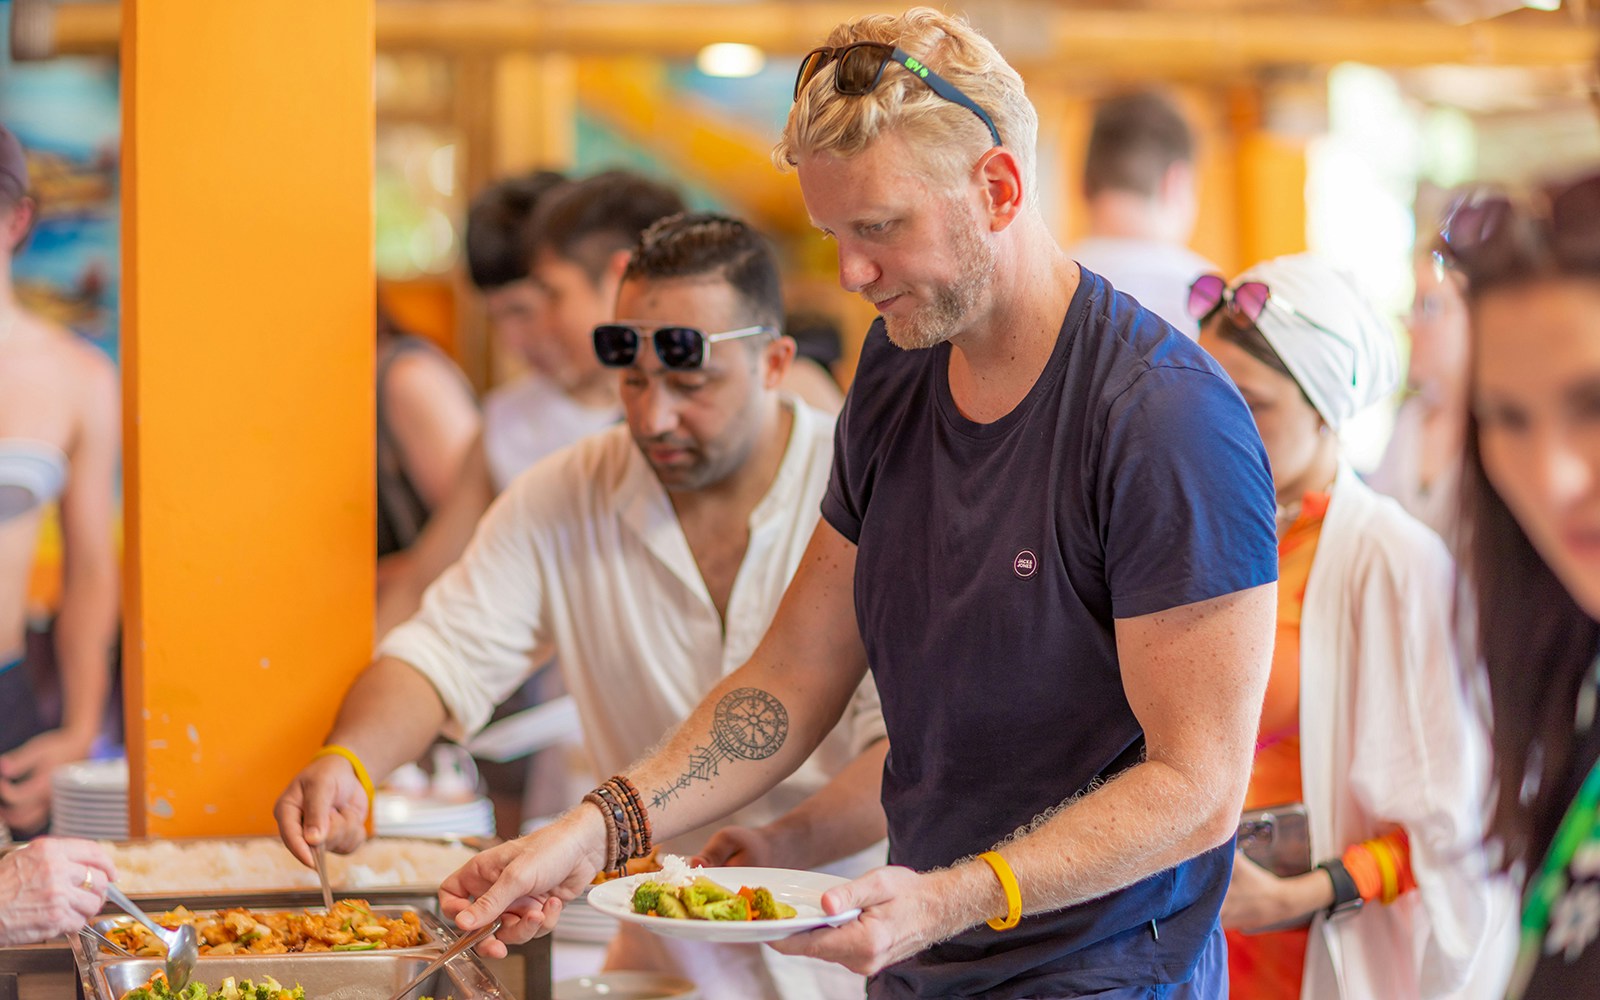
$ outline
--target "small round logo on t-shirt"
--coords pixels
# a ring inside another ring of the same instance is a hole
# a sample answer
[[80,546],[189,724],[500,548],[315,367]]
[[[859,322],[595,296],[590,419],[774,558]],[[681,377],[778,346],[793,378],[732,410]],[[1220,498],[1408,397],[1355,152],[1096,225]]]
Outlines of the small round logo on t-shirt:
[[1013,569],[1017,576],[1022,579],[1028,579],[1037,573],[1039,563],[1038,558],[1034,552],[1024,549],[1018,553],[1014,560]]

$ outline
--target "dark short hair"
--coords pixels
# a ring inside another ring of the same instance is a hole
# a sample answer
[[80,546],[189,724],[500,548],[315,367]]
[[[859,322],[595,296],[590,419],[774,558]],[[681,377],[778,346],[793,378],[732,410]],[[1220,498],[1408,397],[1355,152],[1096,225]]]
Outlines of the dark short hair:
[[1164,96],[1149,90],[1121,95],[1104,100],[1096,107],[1085,163],[1083,183],[1085,195],[1092,197],[1106,190],[1120,190],[1148,196],[1155,196],[1165,174],[1175,163],[1192,163],[1194,158],[1194,137],[1189,125],[1177,108]]
[[711,213],[676,214],[660,220],[645,231],[627,264],[623,281],[686,278],[713,276],[727,282],[738,294],[751,324],[767,325],[781,332],[783,312],[781,285],[775,256],[767,240],[742,220]]
[[470,280],[479,290],[487,292],[527,278],[530,270],[527,242],[527,228],[542,198],[566,181],[562,175],[553,171],[539,170],[526,174],[505,178],[486,187],[474,198],[468,209],[463,240]]
[[1315,407],[1297,378],[1257,326],[1247,322],[1242,325],[1225,311],[1219,311],[1208,321],[1214,325],[1215,335],[1221,340],[1235,346],[1276,373],[1285,377],[1294,383],[1302,399],[1310,406]]
[[598,283],[612,254],[635,247],[644,231],[660,218],[685,211],[685,203],[673,187],[629,171],[611,170],[562,186],[540,202],[525,239],[530,258],[544,249],[583,268],[592,282]]

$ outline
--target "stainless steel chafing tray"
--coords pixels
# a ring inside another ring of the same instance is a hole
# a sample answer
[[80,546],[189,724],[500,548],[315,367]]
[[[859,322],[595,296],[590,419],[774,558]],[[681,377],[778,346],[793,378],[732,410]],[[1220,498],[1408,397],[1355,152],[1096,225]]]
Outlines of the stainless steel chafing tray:
[[[311,953],[253,956],[204,956],[195,968],[194,978],[215,989],[227,977],[260,981],[269,975],[285,986],[304,986],[309,1000],[384,1000],[444,950],[455,935],[433,914],[416,908],[434,936],[430,944],[409,949],[365,952]],[[128,958],[99,948],[99,942],[86,934],[75,935],[70,942],[80,979],[82,994],[88,1000],[117,1000],[128,990],[146,983],[163,964],[161,958]],[[431,978],[416,995],[434,996],[438,1000],[514,1000],[519,996],[546,996],[547,986],[522,993],[503,984],[480,956],[469,952],[455,958]]]
[[[332,956],[222,957],[199,964],[194,978],[214,989],[227,977],[260,981],[270,976],[286,987],[302,986],[309,1000],[385,1000],[426,966],[437,951],[428,954],[372,953],[337,954]],[[510,997],[478,961],[464,954],[448,963],[417,990],[415,996],[430,996],[440,1000],[484,1000]],[[122,960],[92,962],[84,974],[85,995],[102,1000],[115,1000],[131,989],[144,984],[163,966],[160,959]]]
[[[388,953],[413,953],[452,938],[454,934],[429,907],[415,903],[384,905],[371,905],[371,911],[377,916],[400,920],[407,913],[415,913],[424,934],[424,939],[419,945],[408,948],[382,949]],[[298,913],[313,906],[310,902],[302,906],[284,906],[280,897],[269,905],[252,905],[240,901],[240,896],[235,895],[219,906],[208,905],[198,908],[191,901],[183,903],[199,918],[209,917],[215,910],[243,907],[257,914],[284,912]],[[92,922],[94,929],[108,935],[113,928],[134,923],[133,918],[123,915],[107,914]],[[279,961],[293,957],[321,957],[361,953],[323,951],[255,956]],[[145,908],[154,916],[172,909],[176,904]],[[202,953],[200,957],[205,962],[223,958],[248,956],[210,955]],[[108,954],[116,954],[101,944],[101,950]],[[319,896],[314,905],[316,909],[322,908]],[[367,898],[353,894],[341,898]]]

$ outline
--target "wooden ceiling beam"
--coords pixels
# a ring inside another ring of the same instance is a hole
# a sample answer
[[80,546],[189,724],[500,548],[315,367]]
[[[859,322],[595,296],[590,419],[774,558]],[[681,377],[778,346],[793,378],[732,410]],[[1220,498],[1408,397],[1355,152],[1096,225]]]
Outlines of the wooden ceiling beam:
[[[1548,66],[1585,63],[1594,57],[1598,40],[1591,33],[1574,29],[1566,17],[1502,19],[1461,27],[1445,24],[1413,10],[1393,15],[1065,8],[1019,3],[997,5],[977,19],[1024,72],[1069,64],[1073,70],[1143,68],[1152,73],[1228,74],[1252,67],[1353,61],[1393,67],[1448,64]],[[378,49],[418,49],[450,52],[508,50],[578,54],[690,56],[708,41],[746,42],[778,54],[804,52],[832,25],[860,14],[860,4],[813,0],[743,4],[510,4],[493,0],[386,0],[375,5]],[[113,0],[60,4],[55,13],[55,50],[63,54],[115,52],[120,26],[120,5]]]

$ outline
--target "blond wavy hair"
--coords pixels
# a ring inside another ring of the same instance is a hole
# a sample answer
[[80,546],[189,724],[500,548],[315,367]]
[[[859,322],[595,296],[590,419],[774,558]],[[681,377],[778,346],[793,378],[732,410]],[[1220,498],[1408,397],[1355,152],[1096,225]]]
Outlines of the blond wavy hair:
[[[895,64],[886,67],[878,87],[864,96],[841,96],[834,87],[834,67],[831,63],[818,72],[797,97],[772,157],[781,171],[793,168],[803,154],[828,153],[847,158],[859,153],[881,134],[896,131],[922,154],[918,162],[934,177],[951,180],[964,176],[993,142],[986,127],[970,110],[938,96],[927,84]],[[992,117],[1004,146],[1018,160],[1028,204],[1036,204],[1036,152],[1038,117],[1019,76],[995,47],[963,18],[919,6],[899,15],[870,15],[836,26],[823,44],[836,48],[864,40],[898,46],[960,89]]]

